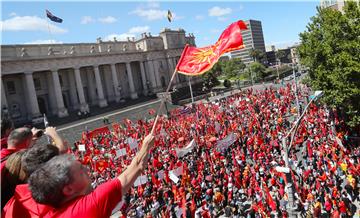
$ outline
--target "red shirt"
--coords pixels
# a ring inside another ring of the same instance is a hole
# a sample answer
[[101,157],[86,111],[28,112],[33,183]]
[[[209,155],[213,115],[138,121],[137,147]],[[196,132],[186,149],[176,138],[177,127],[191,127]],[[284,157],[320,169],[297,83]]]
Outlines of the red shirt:
[[97,187],[94,191],[87,195],[79,197],[67,203],[60,208],[54,208],[44,217],[51,217],[53,218],[58,217],[62,217],[66,218],[71,217],[85,217],[90,218],[101,217],[110,217],[112,210],[116,207],[117,203],[121,201],[122,197],[122,186],[120,180],[116,178],[101,185]]
[[8,137],[4,137],[2,138],[1,139],[1,149],[6,148],[7,148],[7,143]]
[[88,195],[79,197],[73,200],[61,209],[57,209],[44,205],[36,203],[32,198],[27,184],[17,186],[14,196],[6,205],[2,217],[15,217],[19,216],[24,217],[109,217],[113,209],[121,199],[121,182],[117,179],[112,180],[101,185],[91,193]]

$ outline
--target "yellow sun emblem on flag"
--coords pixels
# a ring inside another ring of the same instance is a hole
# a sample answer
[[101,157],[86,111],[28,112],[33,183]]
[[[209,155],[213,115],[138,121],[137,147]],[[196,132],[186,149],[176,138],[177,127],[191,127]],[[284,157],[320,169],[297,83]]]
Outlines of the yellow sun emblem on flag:
[[221,42],[221,40],[219,40],[216,44],[207,48],[202,48],[198,50],[199,51],[193,53],[193,59],[191,62],[198,64],[205,62],[208,62],[209,64],[213,61],[211,59],[216,56],[217,56],[214,51],[214,50]]
[[204,63],[202,62],[208,61],[206,62],[211,63],[211,58],[215,56],[217,56],[216,55],[213,50],[211,46],[210,48],[203,49],[199,49],[199,51],[195,52],[194,51],[193,61],[191,62],[195,62],[197,64]]

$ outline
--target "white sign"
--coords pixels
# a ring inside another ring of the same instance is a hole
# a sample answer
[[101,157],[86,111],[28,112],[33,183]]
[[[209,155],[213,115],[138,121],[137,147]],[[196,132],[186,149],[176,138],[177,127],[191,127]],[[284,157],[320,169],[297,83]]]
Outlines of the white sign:
[[185,148],[179,149],[175,149],[176,153],[179,158],[182,157],[191,151],[196,145],[194,138]]
[[144,184],[148,182],[148,179],[146,175],[141,175],[143,176],[140,176],[135,180],[134,185],[136,187],[140,185]]
[[123,156],[127,154],[126,149],[125,148],[121,148],[123,149],[116,150],[116,156],[117,158]]
[[133,149],[138,148],[138,143],[136,139],[130,137],[130,139],[129,137],[126,141],[127,144],[129,144],[131,150],[135,150]]
[[79,151],[86,151],[85,144],[79,144],[78,147]]
[[217,133],[219,133],[221,129],[221,127],[219,123],[217,122],[215,122],[215,129]]
[[163,180],[164,178],[164,170],[160,170],[158,173],[158,176],[159,180]]
[[169,177],[174,183],[178,183],[179,179],[171,170],[169,173]]
[[276,167],[275,168],[275,169],[277,172],[288,173],[290,172],[290,169],[287,167],[282,167],[278,166]]

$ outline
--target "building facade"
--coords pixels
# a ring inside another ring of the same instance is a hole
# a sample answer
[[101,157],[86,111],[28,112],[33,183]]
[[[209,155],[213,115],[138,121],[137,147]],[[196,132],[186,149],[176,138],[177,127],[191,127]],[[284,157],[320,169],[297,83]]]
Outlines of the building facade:
[[263,34],[261,21],[251,20],[246,20],[245,23],[249,29],[241,31],[245,47],[246,48],[231,52],[231,57],[234,58],[241,58],[242,61],[246,64],[247,64],[251,63],[255,61],[251,56],[250,53],[252,49],[260,50],[261,51],[265,54],[265,46]]
[[[1,45],[1,102],[2,110],[6,110],[15,122],[25,122],[42,115],[64,117],[71,113],[75,113],[79,111],[89,111],[92,106],[106,107],[113,102],[122,102],[122,99],[135,99],[140,96],[165,91],[185,44],[195,45],[195,38],[193,34],[186,35],[183,29],[175,30],[165,29],[157,36],[153,36],[149,33],[142,34],[140,40],[130,39],[126,41],[115,41],[104,42],[100,39],[95,43],[32,45]],[[184,86],[188,84],[185,76],[177,74],[174,83],[178,86]],[[194,78],[193,83],[198,82]]]
[[320,0],[320,7],[323,8],[331,8],[337,10],[341,12],[343,12],[343,8],[345,5],[345,1],[343,0]]

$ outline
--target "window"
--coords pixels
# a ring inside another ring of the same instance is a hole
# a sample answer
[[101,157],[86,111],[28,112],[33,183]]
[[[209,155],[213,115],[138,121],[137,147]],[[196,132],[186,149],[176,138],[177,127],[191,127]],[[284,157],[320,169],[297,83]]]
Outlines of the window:
[[34,82],[35,90],[41,90],[41,82],[40,78],[34,78]]
[[6,83],[8,94],[16,94],[15,82],[13,81],[7,81]]

